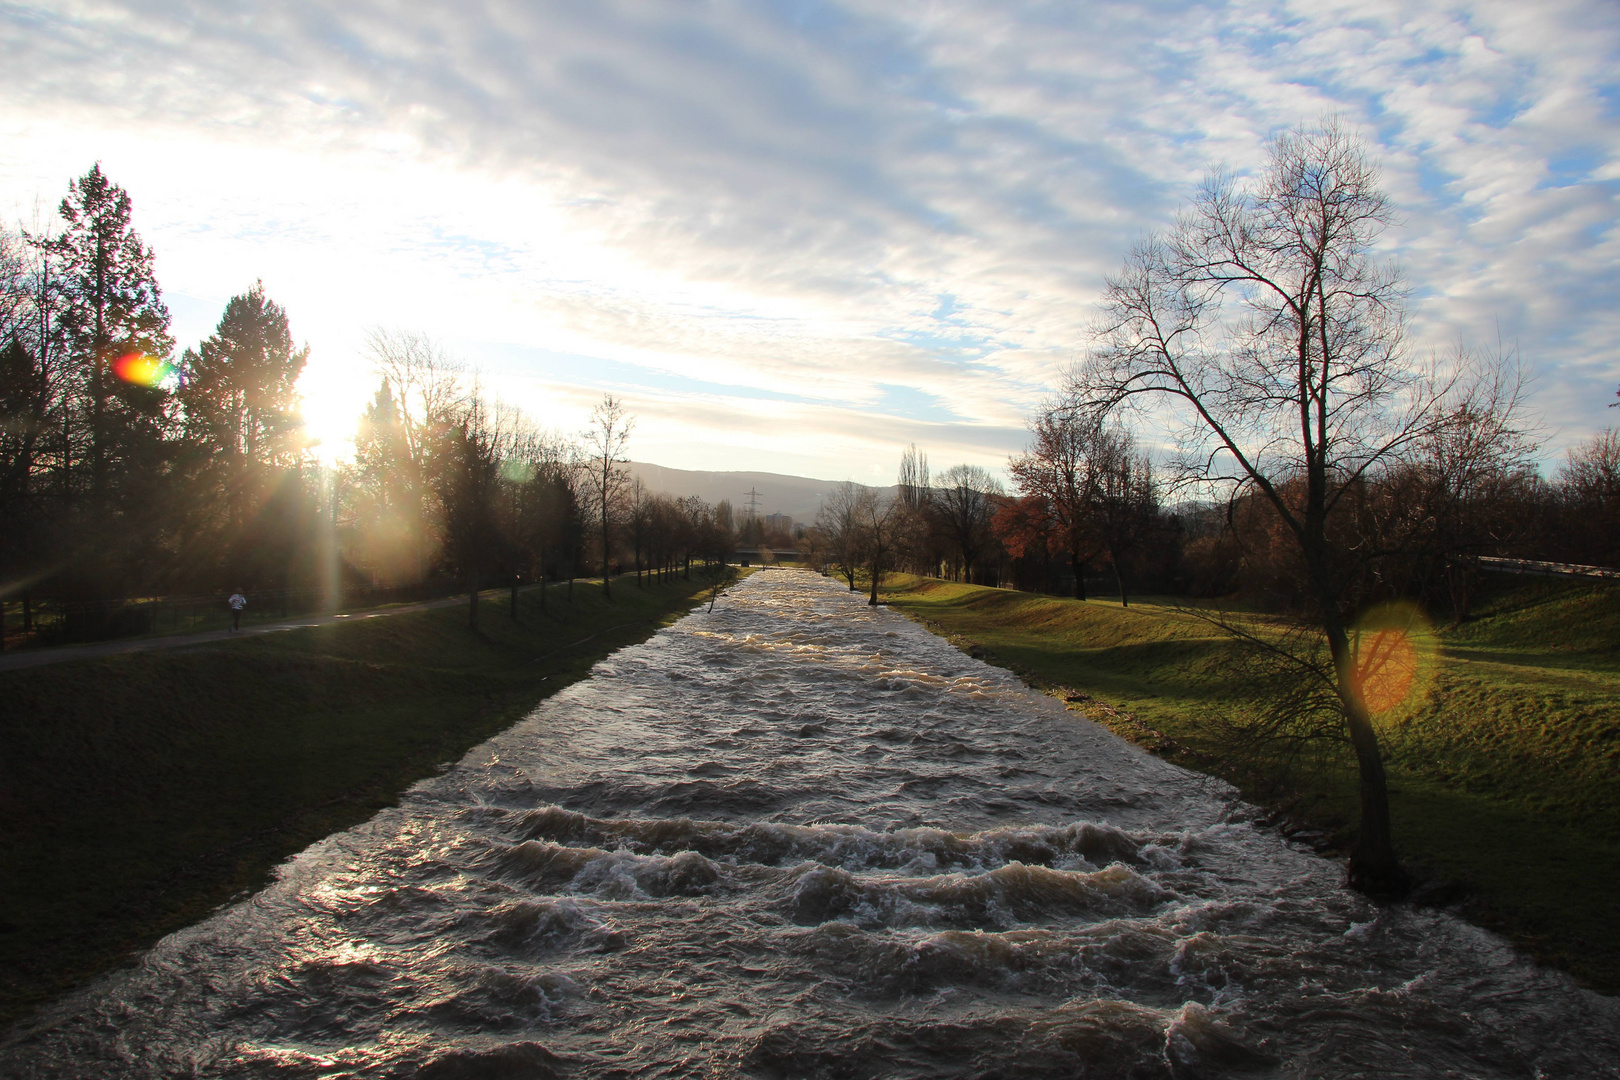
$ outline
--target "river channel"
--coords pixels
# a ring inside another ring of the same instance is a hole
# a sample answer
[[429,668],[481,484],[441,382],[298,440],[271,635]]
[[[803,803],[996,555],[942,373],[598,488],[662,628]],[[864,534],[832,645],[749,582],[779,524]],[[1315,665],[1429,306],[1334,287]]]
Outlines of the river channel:
[[1440,912],[1374,905],[1341,887],[1343,870],[1262,826],[1226,785],[1156,760],[890,611],[809,572],[759,572],[644,644],[628,648],[363,826],[325,839],[288,862],[263,892],[161,942],[136,966],[59,1005],[0,1043],[0,1077],[458,1078],[635,1077],[1387,1077],[1620,1078],[1620,1004],[1520,959],[1496,937]]

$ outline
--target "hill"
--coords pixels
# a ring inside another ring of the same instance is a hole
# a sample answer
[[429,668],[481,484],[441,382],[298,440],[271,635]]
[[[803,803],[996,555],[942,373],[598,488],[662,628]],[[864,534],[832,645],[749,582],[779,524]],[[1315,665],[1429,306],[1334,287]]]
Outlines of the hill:
[[785,513],[801,524],[812,524],[825,497],[839,481],[817,479],[765,472],[739,471],[695,471],[675,469],[644,463],[632,462],[627,465],[632,476],[638,478],[653,492],[680,497],[695,495],[709,503],[729,501],[738,513],[748,507],[750,490],[758,492],[757,510],[761,514]]

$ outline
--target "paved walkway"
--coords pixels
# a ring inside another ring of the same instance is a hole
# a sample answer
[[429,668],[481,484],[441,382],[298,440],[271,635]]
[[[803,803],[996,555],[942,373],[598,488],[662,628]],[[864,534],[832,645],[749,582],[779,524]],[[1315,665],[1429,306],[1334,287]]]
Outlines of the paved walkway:
[[466,594],[441,599],[379,609],[342,613],[304,616],[271,623],[250,624],[235,632],[225,629],[188,634],[144,637],[57,647],[14,651],[0,654],[0,671],[22,669],[81,659],[96,659],[120,654],[185,647],[343,622],[350,622],[425,610],[467,604]]

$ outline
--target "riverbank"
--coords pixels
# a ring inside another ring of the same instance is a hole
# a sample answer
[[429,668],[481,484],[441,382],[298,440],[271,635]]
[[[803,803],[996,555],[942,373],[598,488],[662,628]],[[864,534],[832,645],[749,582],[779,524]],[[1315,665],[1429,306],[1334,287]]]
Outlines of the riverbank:
[[[1381,717],[1398,848],[1427,884],[1426,896],[1508,936],[1527,952],[1610,994],[1620,992],[1620,684],[1620,606],[1614,586],[1517,579],[1495,583],[1465,625],[1439,631],[1440,653],[1412,702]],[[1238,677],[1240,650],[1206,623],[1169,604],[1066,599],[896,576],[885,594],[888,602],[968,649],[1070,699],[1070,706],[1156,753],[1228,780],[1324,851],[1343,850],[1355,817],[1353,765],[1341,756],[1289,774],[1286,787],[1272,782],[1276,765],[1235,748],[1214,718],[1254,694]]]
[[707,597],[710,582],[699,577],[639,588],[632,579],[616,579],[610,604],[595,583],[553,587],[521,594],[515,621],[505,593],[490,593],[480,602],[480,628],[469,630],[465,605],[307,628],[191,648],[76,661],[30,670],[0,672],[0,857],[0,1025],[123,961],[133,952],[267,881],[274,867],[315,840],[368,819],[406,789],[520,718],[545,697],[584,676],[601,656],[647,637]]

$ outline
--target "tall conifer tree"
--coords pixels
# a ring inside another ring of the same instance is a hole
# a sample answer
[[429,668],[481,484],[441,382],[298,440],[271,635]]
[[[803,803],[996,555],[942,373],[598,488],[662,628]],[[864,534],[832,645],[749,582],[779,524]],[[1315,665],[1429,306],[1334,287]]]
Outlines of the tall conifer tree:
[[87,429],[89,486],[97,502],[105,505],[124,474],[162,438],[168,394],[150,379],[121,377],[119,360],[132,355],[152,359],[122,368],[125,372],[152,373],[171,354],[170,317],[154,274],[153,255],[132,228],[130,195],[107,179],[98,165],[72,183],[59,209],[65,228],[45,245],[55,258],[63,329],[76,389],[83,400],[83,421]]
[[276,466],[294,465],[303,449],[295,386],[308,358],[308,348],[295,348],[285,310],[267,297],[261,280],[247,292],[229,300],[214,334],[183,356],[180,396],[188,436],[203,442],[212,451],[253,463]]

